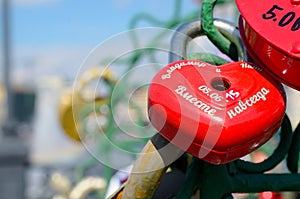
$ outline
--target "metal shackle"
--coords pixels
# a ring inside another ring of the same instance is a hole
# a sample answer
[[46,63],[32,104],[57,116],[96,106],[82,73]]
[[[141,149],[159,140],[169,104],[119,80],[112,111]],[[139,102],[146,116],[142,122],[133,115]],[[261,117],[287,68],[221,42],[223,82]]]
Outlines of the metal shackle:
[[[185,59],[187,56],[187,45],[191,40],[200,36],[205,36],[205,35],[201,27],[201,20],[198,20],[180,25],[175,31],[177,31],[173,35],[171,39],[171,43],[169,55],[169,63]],[[214,24],[219,31],[236,46],[238,54],[238,61],[247,61],[247,54],[246,50],[243,45],[238,28],[231,23],[219,19],[215,19]]]

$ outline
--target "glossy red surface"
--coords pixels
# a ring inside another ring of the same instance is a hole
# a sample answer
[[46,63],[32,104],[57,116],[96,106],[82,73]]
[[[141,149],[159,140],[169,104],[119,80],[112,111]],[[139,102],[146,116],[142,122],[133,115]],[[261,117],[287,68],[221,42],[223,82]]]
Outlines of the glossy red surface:
[[[239,32],[240,30],[242,40],[244,45],[247,50],[248,54],[251,58],[253,62],[264,69],[271,75],[279,81],[297,90],[300,90],[300,85],[297,84],[298,80],[298,73],[296,72],[290,73],[293,70],[289,70],[289,77],[287,79],[286,73],[284,77],[281,77],[281,70],[280,68],[268,67],[259,57],[254,51],[248,42],[248,41],[245,36],[244,32],[245,32],[243,25],[243,20],[244,19],[240,18],[239,23]],[[282,67],[285,64],[281,64]],[[265,45],[267,45],[266,42]],[[268,64],[270,64],[269,61]],[[297,70],[297,68],[294,69]]]
[[275,77],[289,86],[294,88],[300,91],[300,77],[299,79],[300,70],[300,4],[291,1],[281,0],[270,0],[256,1],[236,0],[238,8],[245,22],[240,27],[241,34],[246,40],[248,46],[248,50],[252,52],[263,64],[264,66],[269,68]]
[[280,127],[285,110],[285,95],[282,86],[271,79],[268,79],[262,76],[262,69],[244,62],[235,62],[220,66],[214,66],[201,61],[183,60],[168,65],[160,70],[153,79],[150,85],[148,99],[149,117],[152,124],[165,138],[183,150],[210,163],[217,164],[229,162],[241,157],[251,152],[269,140]]

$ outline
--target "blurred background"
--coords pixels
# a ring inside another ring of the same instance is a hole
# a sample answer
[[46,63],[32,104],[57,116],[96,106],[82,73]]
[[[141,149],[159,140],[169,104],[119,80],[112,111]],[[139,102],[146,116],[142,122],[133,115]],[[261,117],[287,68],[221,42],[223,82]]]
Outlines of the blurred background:
[[[111,63],[116,57],[120,57],[116,50],[128,45],[128,51],[135,49],[134,41],[127,33],[133,28],[147,28],[152,27],[173,28],[181,22],[199,18],[201,5],[200,1],[192,0],[179,1],[171,0],[159,1],[117,0],[105,1],[87,0],[1,0],[0,10],[0,61],[0,124],[1,128],[0,145],[0,198],[21,199],[63,199],[72,192],[73,188],[85,179],[87,184],[95,186],[81,194],[88,198],[104,198],[105,192],[112,191],[119,186],[126,173],[118,173],[118,182],[107,182],[120,169],[110,165],[102,164],[106,159],[93,155],[99,152],[108,153],[105,147],[98,149],[98,145],[107,146],[98,140],[103,138],[93,134],[84,141],[67,131],[73,127],[70,121],[63,121],[64,114],[68,111],[74,111],[70,99],[74,99],[74,85],[81,81],[83,74],[93,68],[99,68],[107,63]],[[146,141],[153,135],[154,131],[148,124],[146,113],[146,87],[134,85],[142,79],[151,79],[155,72],[148,73],[148,68],[133,72],[127,77],[129,65],[147,65],[150,61],[157,64],[158,69],[167,63],[167,52],[154,52],[155,60],[151,58],[144,58],[134,63],[133,54],[124,55],[122,60],[114,62],[109,69],[114,73],[114,77],[104,77],[104,81],[108,86],[106,90],[99,86],[91,86],[91,91],[94,95],[96,89],[100,97],[92,100],[96,105],[97,109],[96,120],[104,125],[112,125],[107,118],[110,112],[107,108],[106,96],[109,91],[109,85],[129,77],[131,82],[119,87],[120,95],[129,94],[128,99],[134,101],[134,108],[121,104],[115,112],[120,123],[130,124],[123,127],[132,132],[135,125],[129,126],[133,123],[123,119],[130,115],[135,124],[139,123],[143,135],[138,134],[139,139],[123,144],[126,151],[131,145],[135,148],[131,155],[113,152],[108,157],[114,157],[116,162],[126,162],[121,165],[124,171],[128,171],[135,158],[134,154],[138,152]],[[216,8],[216,16],[236,23],[238,14],[232,0],[227,3],[220,5]],[[291,99],[288,107],[294,126],[299,122],[297,112],[300,108],[297,102],[298,93],[287,88]],[[159,47],[168,49],[169,41],[172,31],[159,38]],[[141,41],[148,41],[154,38],[152,34],[145,34],[149,30],[145,30],[138,33],[144,37]],[[99,72],[88,72],[88,80],[99,77]],[[86,194],[93,189],[102,190],[102,193]],[[103,131],[108,130],[113,136],[117,132],[106,126]],[[75,113],[75,121],[82,121],[82,116]],[[79,98],[82,107],[89,103]],[[151,30],[150,33],[159,34],[160,29]],[[87,121],[89,128],[93,128],[93,124]],[[133,85],[130,94],[126,89]],[[208,49],[213,49],[210,45],[206,44]],[[148,84],[144,82],[138,85]]]
[[[1,106],[0,116],[2,133],[0,145],[0,198],[21,199],[41,199],[58,198],[67,195],[76,184],[86,176],[102,177],[107,173],[116,171],[103,171],[103,166],[100,161],[93,161],[93,157],[82,143],[66,133],[61,123],[59,110],[63,103],[61,99],[66,97],[72,89],[77,76],[86,70],[83,66],[94,48],[98,45],[131,28],[158,26],[142,19],[132,27],[133,18],[142,13],[146,13],[162,21],[172,21],[176,1],[151,1],[121,0],[106,1],[36,0],[1,0],[0,32],[1,40],[0,58],[1,84],[0,96]],[[113,48],[102,49],[106,54],[102,56],[97,53],[91,67],[95,67],[104,59],[109,56],[114,57],[114,49],[121,45],[129,45],[129,41],[123,41],[117,45],[112,42]],[[180,3],[180,15],[185,16],[200,10],[199,2],[187,1]],[[86,196],[92,198],[103,197],[100,193],[97,197],[94,193]],[[124,71],[116,69],[116,76],[120,77]],[[141,99],[145,110],[145,95]],[[100,180],[100,186],[104,183]]]

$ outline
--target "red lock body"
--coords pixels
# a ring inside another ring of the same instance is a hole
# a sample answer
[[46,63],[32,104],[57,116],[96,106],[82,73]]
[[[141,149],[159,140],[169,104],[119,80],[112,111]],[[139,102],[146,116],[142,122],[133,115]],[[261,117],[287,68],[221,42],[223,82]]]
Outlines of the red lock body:
[[268,70],[271,74],[282,82],[300,91],[300,80],[299,76],[300,72],[300,5],[298,0],[270,0],[256,1],[236,0],[237,5],[242,17],[242,21],[239,26],[241,36],[250,55],[260,66]]
[[210,163],[217,164],[226,163],[241,157],[251,152],[269,140],[280,127],[285,110],[285,96],[284,91],[281,85],[275,82],[268,80],[261,75],[261,68],[256,67],[244,62],[235,62],[220,66],[215,66],[201,61],[183,60],[171,64],[161,69],[153,79],[150,85],[148,99],[149,117],[152,124],[166,139],[183,150]]

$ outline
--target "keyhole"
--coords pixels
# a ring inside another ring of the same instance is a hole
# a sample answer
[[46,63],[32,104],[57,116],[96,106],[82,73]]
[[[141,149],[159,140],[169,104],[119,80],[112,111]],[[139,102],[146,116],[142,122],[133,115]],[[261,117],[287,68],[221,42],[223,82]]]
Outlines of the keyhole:
[[211,82],[211,86],[215,89],[219,91],[224,91],[229,89],[231,85],[230,81],[228,79],[221,77],[218,77],[214,78]]

